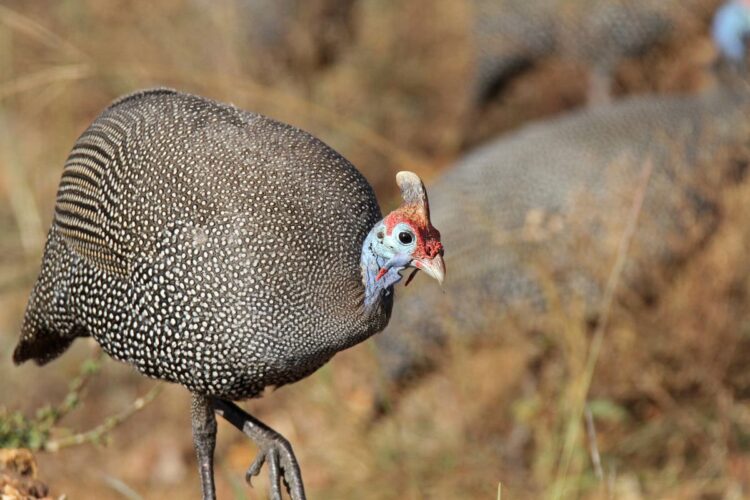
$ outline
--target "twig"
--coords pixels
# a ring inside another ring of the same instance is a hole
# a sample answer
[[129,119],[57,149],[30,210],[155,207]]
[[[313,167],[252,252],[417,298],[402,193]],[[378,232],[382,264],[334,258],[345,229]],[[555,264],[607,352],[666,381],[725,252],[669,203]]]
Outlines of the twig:
[[102,479],[105,484],[124,497],[129,500],[141,500],[144,498],[139,494],[132,488],[126,484],[123,480],[110,475],[103,475]]
[[77,407],[81,400],[81,396],[84,390],[94,375],[99,372],[101,365],[101,361],[103,354],[101,350],[97,350],[91,359],[85,361],[81,367],[79,375],[70,382],[69,387],[69,391],[61,403],[52,411],[52,415],[49,423],[50,427],[54,426],[68,414]]
[[163,388],[163,384],[158,384],[153,387],[142,397],[135,400],[130,407],[118,414],[108,418],[101,424],[88,431],[61,438],[56,440],[51,440],[46,443],[44,447],[45,451],[54,452],[66,447],[88,443],[99,443],[105,435],[124,422],[134,414],[141,410],[156,398]]
[[600,482],[603,481],[604,477],[600,455],[598,448],[596,432],[592,413],[589,405],[587,404],[585,408],[585,413],[586,426],[589,443],[589,447],[592,463],[594,467],[595,475]]

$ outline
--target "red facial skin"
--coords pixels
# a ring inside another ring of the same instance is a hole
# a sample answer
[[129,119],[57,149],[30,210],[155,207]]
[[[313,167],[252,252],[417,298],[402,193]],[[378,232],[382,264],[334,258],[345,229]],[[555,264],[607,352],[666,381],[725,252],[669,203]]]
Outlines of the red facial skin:
[[[411,228],[417,238],[416,247],[413,255],[414,259],[431,259],[443,252],[443,248],[440,238],[440,233],[431,223],[421,210],[413,208],[409,206],[405,206],[387,215],[384,221],[386,228],[386,234],[391,235],[394,228],[400,223],[405,223]],[[419,267],[418,261],[415,265]]]
[[[431,223],[421,207],[413,205],[406,205],[391,213],[384,219],[386,233],[390,236],[395,228],[399,223],[404,223],[410,227],[415,235],[416,239],[416,247],[412,255],[414,268],[421,269],[422,265],[421,260],[428,260],[443,254],[443,246],[440,240],[440,233]],[[385,274],[386,270],[382,269],[375,278],[378,280]],[[404,286],[408,285],[416,273],[416,270],[408,278]]]

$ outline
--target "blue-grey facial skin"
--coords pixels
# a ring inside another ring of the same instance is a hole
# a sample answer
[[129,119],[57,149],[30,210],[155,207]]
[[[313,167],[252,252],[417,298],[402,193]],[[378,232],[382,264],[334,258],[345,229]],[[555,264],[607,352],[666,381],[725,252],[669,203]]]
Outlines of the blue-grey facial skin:
[[414,242],[410,245],[404,245],[397,241],[393,235],[398,234],[395,229],[390,236],[386,234],[385,226],[381,221],[369,234],[363,246],[362,261],[363,277],[366,289],[365,298],[365,307],[371,307],[382,294],[391,294],[393,286],[401,280],[400,272],[411,264],[412,260],[411,254],[416,246]]
[[441,255],[434,258],[431,262],[419,261],[413,256],[417,246],[417,237],[413,228],[408,223],[399,223],[392,230],[390,234],[386,232],[386,224],[382,221],[375,226],[366,239],[363,247],[361,264],[366,291],[365,298],[365,306],[370,307],[376,302],[380,294],[390,294],[393,286],[402,279],[400,272],[409,267],[426,270],[427,274],[442,283],[444,268]]
[[378,255],[393,261],[392,265],[396,265],[400,262],[404,262],[403,267],[407,266],[413,258],[413,254],[416,248],[416,244],[417,238],[412,228],[407,223],[398,223],[389,235],[386,231],[385,223],[376,225],[376,237],[374,243],[374,247],[375,251]]

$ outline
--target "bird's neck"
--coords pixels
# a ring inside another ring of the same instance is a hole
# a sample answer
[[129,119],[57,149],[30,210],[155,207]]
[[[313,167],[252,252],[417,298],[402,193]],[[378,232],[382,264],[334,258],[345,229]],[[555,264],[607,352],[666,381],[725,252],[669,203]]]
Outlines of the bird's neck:
[[365,290],[364,306],[367,310],[371,310],[377,307],[383,299],[392,296],[393,292],[393,286],[402,278],[396,269],[391,269],[381,276],[379,274],[381,269],[389,259],[376,253],[376,233],[377,227],[381,224],[377,224],[373,230],[369,233],[362,247],[361,265]]

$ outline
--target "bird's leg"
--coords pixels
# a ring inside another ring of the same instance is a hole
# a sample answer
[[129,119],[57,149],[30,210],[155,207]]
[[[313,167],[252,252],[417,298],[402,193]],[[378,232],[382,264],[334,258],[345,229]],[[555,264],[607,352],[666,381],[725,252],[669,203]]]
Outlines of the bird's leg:
[[281,488],[280,483],[282,478],[292,500],[302,500],[306,498],[299,466],[290,444],[285,438],[275,431],[247,413],[235,404],[225,400],[215,399],[214,404],[217,413],[253,440],[260,449],[260,453],[247,471],[246,480],[250,483],[253,476],[257,476],[264,462],[268,462],[270,479],[271,495],[272,500],[281,500]]
[[591,108],[611,103],[612,99],[611,87],[612,85],[612,77],[608,68],[597,64],[590,72],[588,78],[587,106]]
[[191,409],[193,438],[200,472],[203,500],[216,500],[213,472],[213,463],[217,426],[212,399],[206,396],[194,393],[192,399],[192,405]]

